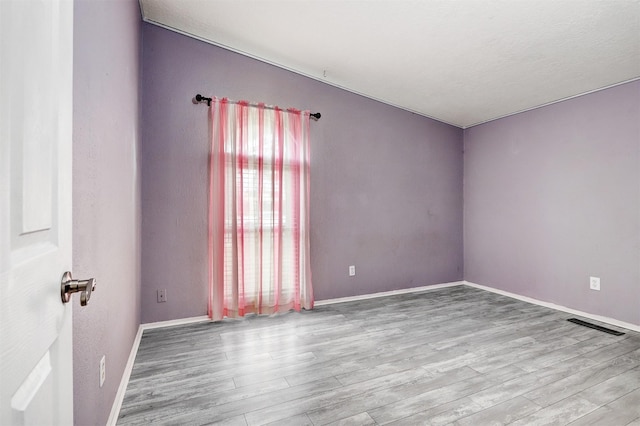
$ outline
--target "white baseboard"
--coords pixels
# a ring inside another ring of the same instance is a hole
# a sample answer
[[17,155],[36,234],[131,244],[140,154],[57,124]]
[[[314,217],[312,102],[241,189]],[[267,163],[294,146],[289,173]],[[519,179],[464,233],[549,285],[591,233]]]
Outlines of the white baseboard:
[[525,296],[520,295],[502,290],[466,281],[463,281],[463,284],[472,287],[509,297],[526,302],[580,316],[604,323],[623,328],[633,331],[640,332],[640,326],[634,324],[621,321],[611,318],[598,315],[592,314],[552,303],[543,301]]
[[428,290],[432,290],[441,288],[457,286],[465,284],[464,280],[455,282],[445,283],[409,288],[361,295],[315,301],[313,306],[320,306],[338,303],[350,302],[355,301],[389,296],[401,294],[420,292]]
[[114,402],[107,422],[107,426],[115,426],[117,421],[131,373],[140,343],[143,331],[142,326],[139,327],[132,346],[129,357],[126,364]]
[[172,320],[141,324],[141,326],[144,330],[160,328],[179,325],[183,325],[200,322],[211,321],[209,317],[205,315],[206,316],[202,316],[194,317]]
[[129,357],[123,373],[119,387],[107,422],[107,426],[115,426],[118,418],[128,384],[144,330],[194,323],[207,321],[211,321],[208,316],[195,317],[173,320],[142,324],[139,327],[131,349]]

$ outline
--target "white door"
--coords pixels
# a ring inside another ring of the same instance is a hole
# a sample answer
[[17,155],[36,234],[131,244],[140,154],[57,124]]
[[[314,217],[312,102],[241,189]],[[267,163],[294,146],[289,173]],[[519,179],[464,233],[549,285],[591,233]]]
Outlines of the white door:
[[[71,266],[71,191],[73,3],[68,0],[0,0],[0,425],[64,425],[73,423],[72,356],[72,303],[62,304],[60,292],[60,278]],[[78,304],[77,295],[72,301]]]

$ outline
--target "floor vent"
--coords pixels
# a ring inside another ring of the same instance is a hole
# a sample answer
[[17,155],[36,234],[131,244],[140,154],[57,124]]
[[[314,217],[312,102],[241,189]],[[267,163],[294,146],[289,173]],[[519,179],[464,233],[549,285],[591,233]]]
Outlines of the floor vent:
[[607,328],[578,319],[574,318],[569,318],[568,321],[573,323],[587,327],[604,332],[610,334],[617,336],[620,336],[625,334],[625,333]]

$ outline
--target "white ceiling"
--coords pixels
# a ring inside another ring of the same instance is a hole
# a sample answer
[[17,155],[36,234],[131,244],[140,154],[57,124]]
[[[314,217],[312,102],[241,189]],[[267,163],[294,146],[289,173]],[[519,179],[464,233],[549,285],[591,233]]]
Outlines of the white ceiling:
[[640,0],[290,0],[140,0],[144,20],[197,38],[395,106],[463,128],[570,97],[640,78]]

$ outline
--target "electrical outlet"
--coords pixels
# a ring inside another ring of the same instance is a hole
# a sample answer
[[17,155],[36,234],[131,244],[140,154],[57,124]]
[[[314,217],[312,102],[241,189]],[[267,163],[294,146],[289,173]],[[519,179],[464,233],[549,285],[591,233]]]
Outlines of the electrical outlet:
[[99,386],[102,387],[104,383],[106,376],[106,355],[103,355],[100,361],[99,382]]
[[165,289],[161,289],[163,290],[157,290],[157,302],[159,303],[166,302],[167,300],[167,290]]
[[596,277],[590,277],[590,289],[599,291],[600,289],[600,278]]
[[355,276],[356,274],[355,267],[356,266],[352,265],[350,266],[349,267],[349,276]]

